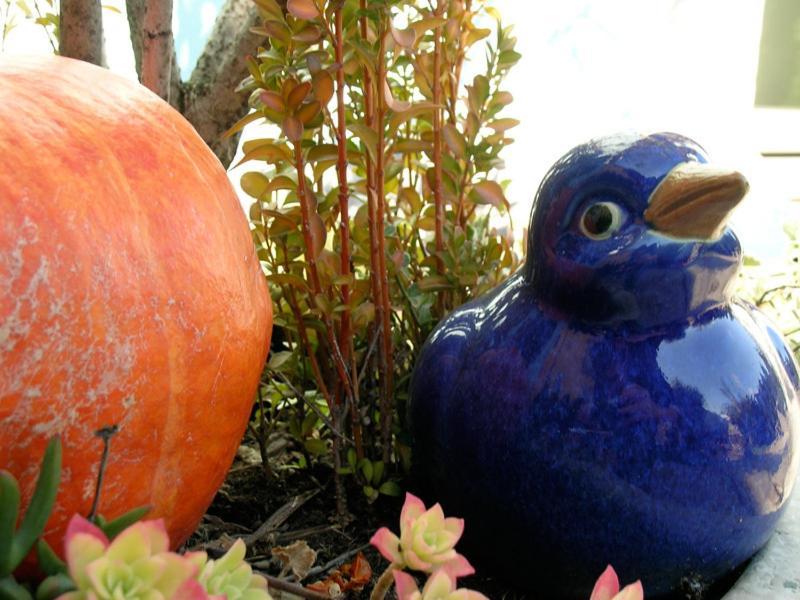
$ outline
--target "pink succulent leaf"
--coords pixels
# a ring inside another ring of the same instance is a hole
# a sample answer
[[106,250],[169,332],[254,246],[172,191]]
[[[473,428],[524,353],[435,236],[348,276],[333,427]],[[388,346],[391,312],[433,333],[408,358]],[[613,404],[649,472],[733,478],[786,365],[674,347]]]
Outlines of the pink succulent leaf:
[[190,551],[184,553],[183,556],[184,559],[195,567],[197,573],[199,573],[202,569],[208,562],[208,557],[206,552],[202,551]]
[[414,578],[410,575],[400,570],[394,570],[393,573],[398,600],[411,600],[419,597],[420,593]]
[[426,598],[448,598],[456,590],[456,582],[448,573],[442,570],[436,570],[428,579],[424,586],[422,593],[423,600]]
[[123,530],[111,543],[107,551],[108,557],[112,560],[119,560],[126,563],[142,558],[162,553],[168,551],[169,541],[163,519],[139,521]]
[[148,540],[152,554],[156,554],[169,551],[169,536],[163,519],[157,519],[153,520],[141,521],[133,525],[134,526],[141,524],[144,533]]
[[615,571],[611,565],[608,565],[595,584],[589,600],[612,600],[619,591],[619,580]]
[[102,542],[104,546],[108,546],[109,540],[102,530],[79,514],[75,514],[70,520],[65,535],[65,545],[68,545],[73,537],[78,534],[84,534],[92,536],[96,538]]
[[440,566],[448,575],[454,579],[471,575],[475,573],[475,569],[464,556],[457,554],[454,558]]
[[400,565],[404,565],[403,557],[400,551],[400,539],[386,527],[382,527],[371,538],[370,543],[378,549],[382,556],[394,564]]
[[402,508],[400,517],[401,531],[426,512],[426,508],[422,500],[412,494],[407,492],[404,504]]
[[88,592],[92,593],[96,590],[101,596],[105,594],[110,598],[111,591],[106,584],[114,581],[108,581],[110,578],[104,576],[109,570],[111,565],[109,560],[105,555],[89,564],[85,569],[85,573],[90,583]]
[[612,599],[615,600],[643,600],[644,596],[643,588],[640,580],[636,582],[627,586]]
[[183,598],[183,596],[175,595],[185,582],[189,580],[195,580],[199,570],[196,564],[187,559],[183,556],[172,552],[165,552],[157,555],[150,562],[158,562],[162,568],[160,576],[158,580],[158,588],[165,597]]
[[445,530],[450,534],[453,535],[456,542],[460,539],[463,533],[464,529],[464,520],[459,518],[450,517],[445,519],[444,526]]
[[430,573],[435,569],[435,565],[430,562],[423,560],[412,548],[404,548],[403,552],[404,562],[409,568]]
[[445,517],[444,512],[440,504],[436,502],[431,508],[426,511],[427,518],[432,525],[443,525],[445,521]]
[[479,592],[467,589],[459,589],[449,595],[447,600],[490,600],[486,596]]
[[224,595],[218,595],[210,596],[200,583],[194,579],[185,580],[176,591],[173,597],[176,600],[225,600]]
[[65,556],[70,576],[79,588],[89,585],[89,578],[87,572],[87,567],[105,554],[108,544],[108,540],[101,530],[80,515],[74,515],[70,521],[65,536]]

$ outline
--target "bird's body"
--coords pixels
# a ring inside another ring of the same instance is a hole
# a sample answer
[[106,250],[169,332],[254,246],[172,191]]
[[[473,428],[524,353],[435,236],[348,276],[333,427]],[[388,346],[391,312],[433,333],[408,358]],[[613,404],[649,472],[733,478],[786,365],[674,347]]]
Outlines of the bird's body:
[[[414,371],[410,412],[418,462],[434,494],[450,513],[465,517],[474,548],[519,586],[542,589],[543,580],[551,593],[584,598],[607,563],[612,563],[625,581],[642,577],[649,598],[676,589],[684,576],[710,583],[743,562],[765,543],[787,501],[798,465],[798,375],[796,363],[780,336],[754,307],[731,299],[729,288],[741,257],[737,239],[727,228],[710,240],[678,239],[652,231],[644,212],[663,206],[655,192],[676,166],[706,160],[701,149],[683,137],[661,134],[644,138],[612,138],[577,148],[553,168],[540,189],[533,214],[527,266],[486,296],[457,309],[431,334]],[[596,204],[615,204],[610,236],[596,228]]]

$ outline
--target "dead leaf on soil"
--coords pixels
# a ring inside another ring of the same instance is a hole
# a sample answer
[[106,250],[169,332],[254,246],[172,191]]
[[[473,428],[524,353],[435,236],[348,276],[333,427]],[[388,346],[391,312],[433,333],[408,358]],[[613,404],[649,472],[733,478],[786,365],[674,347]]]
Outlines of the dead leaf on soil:
[[284,577],[291,571],[299,582],[302,580],[313,566],[316,560],[317,553],[309,546],[305,540],[299,540],[287,546],[272,548],[272,555],[280,560],[282,565],[281,577]]

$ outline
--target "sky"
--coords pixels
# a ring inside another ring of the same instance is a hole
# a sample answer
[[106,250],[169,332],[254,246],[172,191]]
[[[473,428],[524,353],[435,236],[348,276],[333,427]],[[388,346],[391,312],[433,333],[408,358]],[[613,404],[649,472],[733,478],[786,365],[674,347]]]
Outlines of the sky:
[[[739,168],[751,182],[751,195],[734,214],[733,225],[742,240],[745,251],[762,259],[782,259],[786,242],[780,231],[784,221],[800,219],[800,190],[800,159],[765,159],[759,155],[764,150],[800,150],[800,110],[755,109],[753,103],[764,0],[560,0],[556,2],[493,0],[507,23],[513,23],[522,59],[508,77],[506,88],[516,97],[507,114],[523,122],[512,132],[516,143],[505,152],[506,168],[499,176],[511,181],[506,192],[514,207],[515,223],[525,223],[538,184],[548,167],[569,148],[593,137],[626,130],[679,132],[694,138],[706,148],[714,162]],[[202,49],[223,0],[175,0],[174,30],[178,60],[183,76],[187,78]],[[105,11],[109,67],[134,78],[124,14]],[[46,40],[38,39],[36,33],[19,28],[7,43],[6,51],[47,50]],[[474,58],[472,69],[480,67],[481,58]],[[121,0],[108,0],[124,11]],[[231,173],[235,183],[241,174]]]

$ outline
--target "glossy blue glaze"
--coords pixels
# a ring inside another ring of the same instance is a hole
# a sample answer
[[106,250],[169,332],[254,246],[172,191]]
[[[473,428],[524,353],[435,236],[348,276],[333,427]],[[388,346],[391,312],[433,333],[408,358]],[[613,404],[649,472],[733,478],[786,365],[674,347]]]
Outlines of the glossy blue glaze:
[[[414,371],[410,409],[416,461],[429,485],[432,498],[442,502],[448,514],[464,516],[471,557],[489,562],[517,587],[549,586],[548,594],[587,599],[594,581],[610,562],[625,582],[641,578],[648,598],[675,590],[685,575],[712,582],[746,560],[766,542],[787,502],[798,466],[798,366],[778,333],[754,307],[731,298],[730,289],[742,256],[738,240],[728,228],[714,241],[672,239],[653,230],[642,217],[654,189],[678,163],[707,160],[702,149],[691,140],[672,134],[609,137],[575,148],[552,168],[539,189],[532,213],[527,261],[524,268],[492,292],[454,311],[428,339]],[[611,200],[623,209],[620,229],[605,241],[589,239],[577,224],[586,206],[599,198]]]

